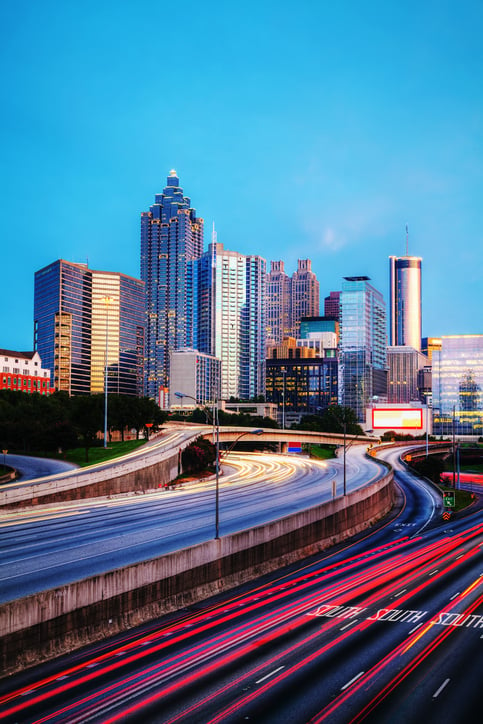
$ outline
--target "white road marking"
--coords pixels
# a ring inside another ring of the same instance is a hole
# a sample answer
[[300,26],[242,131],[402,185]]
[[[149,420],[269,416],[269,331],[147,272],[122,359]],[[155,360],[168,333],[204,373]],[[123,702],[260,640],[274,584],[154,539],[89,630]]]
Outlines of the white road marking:
[[260,684],[262,682],[275,674],[279,671],[286,667],[282,666],[278,667],[278,668],[267,674],[263,677],[255,682],[256,684]]
[[441,685],[433,695],[433,698],[436,698],[446,686],[449,682],[450,680],[448,677]]
[[460,592],[455,593],[449,600],[450,600],[450,601],[457,597],[459,594],[460,596]]
[[344,626],[340,628],[340,631],[342,631],[348,628],[354,624],[357,623],[357,619],[355,619],[351,621]]
[[358,679],[366,672],[362,671],[361,671],[348,682],[341,688],[341,691],[343,691],[347,688]]

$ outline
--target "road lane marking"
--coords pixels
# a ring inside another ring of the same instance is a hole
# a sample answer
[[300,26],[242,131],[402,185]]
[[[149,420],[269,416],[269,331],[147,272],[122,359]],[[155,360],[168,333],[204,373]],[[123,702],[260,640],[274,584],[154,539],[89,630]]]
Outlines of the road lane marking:
[[362,671],[361,671],[348,682],[341,688],[341,691],[343,691],[347,688],[358,679],[366,672]]
[[433,698],[436,698],[446,686],[449,682],[450,680],[448,677],[441,685],[433,695]]
[[351,621],[344,626],[340,628],[340,631],[342,631],[348,628],[354,624],[357,623],[357,619]]
[[450,600],[450,601],[457,597],[459,594],[460,596],[460,592],[455,593],[449,600]]
[[435,569],[435,570],[429,573],[428,576],[430,577],[436,574],[439,570],[440,569]]
[[260,679],[255,682],[256,684],[260,684],[261,683],[278,672],[284,668],[286,668],[283,666],[281,666],[270,672]]
[[418,623],[420,624],[417,624],[414,628],[410,630],[408,635],[409,635],[416,631],[422,624],[423,623]]

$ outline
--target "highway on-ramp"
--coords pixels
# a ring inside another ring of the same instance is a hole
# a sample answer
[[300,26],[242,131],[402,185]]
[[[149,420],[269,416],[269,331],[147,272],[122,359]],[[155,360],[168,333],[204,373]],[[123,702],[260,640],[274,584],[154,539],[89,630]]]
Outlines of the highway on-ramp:
[[[0,512],[0,604],[134,563],[146,560],[208,540],[215,536],[215,479],[184,484],[172,490],[163,489],[151,493],[35,507],[29,510]],[[340,460],[321,462],[289,455],[255,454],[242,456],[231,453],[223,464],[223,474],[220,478],[220,536],[262,524],[321,503],[342,492],[342,464]],[[378,462],[364,457],[362,447],[349,450],[347,458],[347,488],[351,490],[375,480],[386,472]]]

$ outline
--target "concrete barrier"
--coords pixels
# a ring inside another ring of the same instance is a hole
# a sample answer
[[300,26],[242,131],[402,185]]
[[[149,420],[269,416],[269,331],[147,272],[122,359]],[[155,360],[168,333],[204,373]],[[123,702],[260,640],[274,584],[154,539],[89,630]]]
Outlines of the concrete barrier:
[[175,609],[188,605],[290,563],[321,551],[365,529],[389,512],[394,502],[393,474],[389,471],[381,480],[347,495],[269,523],[120,569],[4,604],[0,608],[0,665],[5,673],[10,673],[124,630]]

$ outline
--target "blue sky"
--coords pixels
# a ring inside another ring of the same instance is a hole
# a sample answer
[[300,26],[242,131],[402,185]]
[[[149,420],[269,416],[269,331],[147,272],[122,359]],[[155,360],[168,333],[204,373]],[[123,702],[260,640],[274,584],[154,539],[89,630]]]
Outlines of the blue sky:
[[139,276],[139,215],[163,188],[170,169],[176,168],[185,193],[205,221],[205,244],[209,241],[213,219],[225,248],[285,261],[286,272],[293,273],[298,258],[311,258],[323,297],[340,287],[343,276],[367,274],[388,300],[388,256],[406,253],[405,225],[409,226],[409,253],[423,257],[423,335],[482,333],[483,165],[483,5],[482,1],[391,2],[247,0],[243,3],[124,1],[25,0],[21,3],[3,3],[0,12],[0,47],[2,110],[0,117],[2,290],[0,309],[0,347],[21,350],[32,348],[34,272],[57,258],[89,263],[90,267]]

